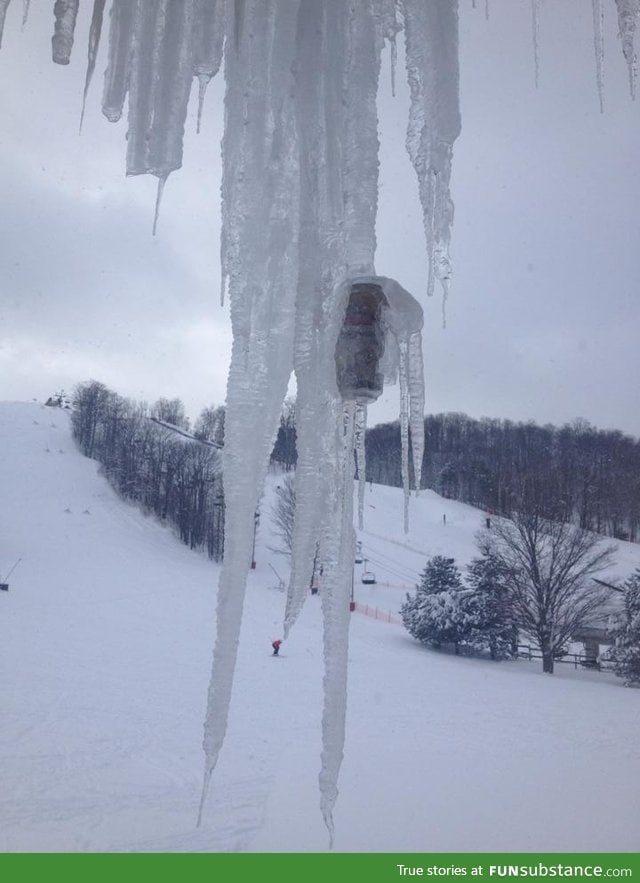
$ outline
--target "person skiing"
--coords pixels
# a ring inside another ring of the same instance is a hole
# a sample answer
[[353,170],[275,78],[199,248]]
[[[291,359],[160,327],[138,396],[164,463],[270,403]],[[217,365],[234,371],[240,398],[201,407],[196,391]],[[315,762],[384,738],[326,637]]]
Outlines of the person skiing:
[[280,646],[283,642],[279,639],[277,639],[272,642],[273,654],[274,656],[278,656],[279,652]]

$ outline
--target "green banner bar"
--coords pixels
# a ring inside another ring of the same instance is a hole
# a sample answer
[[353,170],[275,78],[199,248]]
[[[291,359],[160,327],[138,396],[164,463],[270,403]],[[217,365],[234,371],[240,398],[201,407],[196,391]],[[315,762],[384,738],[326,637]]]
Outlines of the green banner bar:
[[77,883],[125,883],[152,880],[156,883],[190,883],[194,881],[251,881],[255,883],[306,883],[311,880],[326,883],[395,883],[405,881],[447,879],[483,880],[494,883],[517,879],[556,880],[562,878],[593,880],[623,879],[640,883],[640,853],[577,854],[533,853],[380,854],[27,854],[0,854],[0,880],[34,883]]

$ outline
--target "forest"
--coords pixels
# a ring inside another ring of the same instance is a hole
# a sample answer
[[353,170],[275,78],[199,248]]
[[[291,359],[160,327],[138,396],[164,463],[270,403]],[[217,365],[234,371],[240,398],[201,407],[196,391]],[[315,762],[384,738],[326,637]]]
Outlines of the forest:
[[[551,518],[621,540],[640,541],[640,441],[617,430],[599,430],[582,419],[560,427],[487,418],[475,419],[459,412],[426,416],[421,486],[448,498],[475,505],[490,514],[507,515],[534,508]],[[127,400],[96,381],[79,384],[73,395],[73,433],[83,453],[99,461],[107,478],[125,498],[138,501],[145,509],[174,524],[181,539],[192,548],[205,548],[212,559],[220,560],[223,549],[224,501],[219,451],[224,441],[225,406],[204,408],[191,430],[181,400],[161,398],[151,406]],[[374,426],[366,432],[366,479],[372,483],[401,487],[400,425],[395,422]],[[295,400],[285,401],[270,460],[288,471],[296,465]]]
[[107,479],[124,498],[136,502],[145,510],[172,525],[180,539],[192,549],[204,549],[216,562],[223,557],[225,509],[221,469],[220,444],[217,440],[223,431],[224,409],[204,409],[192,434],[180,399],[159,399],[152,407],[125,399],[96,380],[78,384],[73,394],[72,425],[73,435],[83,454],[98,461]]
[[[640,441],[617,430],[600,430],[581,419],[559,427],[488,418],[474,419],[462,413],[427,415],[425,419],[425,444],[422,468],[421,488],[433,489],[442,496],[476,506],[490,514],[507,515],[532,508],[553,519],[575,523],[582,528],[621,540],[640,541]],[[366,481],[389,486],[402,486],[400,429],[398,421],[374,426],[366,431]],[[272,459],[289,469],[295,465],[295,405],[290,401],[283,412]]]
[[[505,515],[535,506],[551,518],[572,522],[585,529],[618,539],[640,541],[640,441],[616,430],[599,430],[582,419],[561,427],[488,418],[476,419],[460,413],[428,415],[425,421],[425,450],[422,469],[422,488],[430,488],[445,497],[474,505],[491,513]],[[366,477],[369,482],[401,487],[400,460],[400,430],[397,422],[379,425],[368,430],[366,436]]]

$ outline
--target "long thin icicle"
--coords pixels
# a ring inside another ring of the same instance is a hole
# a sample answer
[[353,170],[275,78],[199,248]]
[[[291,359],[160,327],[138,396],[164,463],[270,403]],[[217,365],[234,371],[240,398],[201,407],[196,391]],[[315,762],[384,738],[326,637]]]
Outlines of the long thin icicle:
[[79,130],[82,130],[82,128],[85,112],[87,95],[95,68],[96,61],[100,40],[102,28],[104,11],[106,0],[94,0],[93,10],[89,36],[87,69],[86,73]]
[[443,288],[443,300],[446,301],[451,275],[449,248],[453,218],[453,205],[449,190],[453,145],[461,128],[458,95],[458,19],[457,0],[441,0],[438,4],[404,1],[407,70],[411,96],[410,116],[407,134],[407,148],[418,177],[429,263],[427,294],[432,295],[436,278]]
[[7,10],[11,0],[0,0],[0,48],[2,44],[2,39],[3,33]]
[[592,0],[593,21],[594,33],[594,46],[596,66],[596,79],[600,110],[602,114],[604,111],[604,39],[603,35],[604,15],[603,11],[602,0]]
[[534,56],[534,78],[536,90],[539,86],[540,64],[539,54],[540,38],[540,0],[531,0],[532,26],[532,36]]
[[409,524],[409,498],[410,494],[409,473],[409,400],[408,379],[407,375],[408,369],[408,342],[401,338],[398,342],[400,355],[399,366],[400,400],[400,424],[401,446],[401,471],[404,501],[403,511],[404,515],[404,532],[408,534]]
[[200,132],[202,114],[206,90],[209,82],[217,74],[222,60],[225,30],[227,26],[228,0],[196,0],[196,19],[197,23],[195,36],[194,59],[194,73],[199,82],[197,125],[197,132]]
[[52,58],[55,63],[63,65],[69,64],[74,38],[74,33],[79,0],[56,0],[54,7],[55,24],[54,35],[52,39]]
[[359,404],[356,408],[355,421],[355,442],[356,462],[358,474],[358,526],[361,531],[364,526],[364,503],[366,484],[366,449],[365,445],[367,422],[367,407]]
[[160,208],[165,185],[168,177],[168,173],[158,175],[158,180],[156,200],[154,212],[154,217],[152,231],[152,235],[156,236],[159,219]]
[[640,11],[640,0],[616,0],[618,16],[619,31],[624,57],[627,62],[631,97],[635,99],[635,88],[637,73],[637,58],[634,44],[637,22]]
[[415,330],[409,333],[407,352],[408,359],[407,370],[407,377],[409,394],[410,424],[415,489],[418,493],[421,486],[422,466],[424,451],[424,419],[425,393],[424,364],[422,348],[422,336],[419,330]]
[[24,30],[27,24],[29,16],[30,6],[30,0],[23,0],[23,13],[21,25],[21,30]]

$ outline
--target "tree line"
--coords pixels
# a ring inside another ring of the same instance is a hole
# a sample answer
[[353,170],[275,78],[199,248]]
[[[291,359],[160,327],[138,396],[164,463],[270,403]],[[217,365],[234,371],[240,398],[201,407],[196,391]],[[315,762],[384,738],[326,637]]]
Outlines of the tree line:
[[[582,420],[560,427],[485,418],[478,420],[459,413],[429,415],[425,420],[425,450],[422,469],[422,487],[432,489],[445,497],[468,503],[499,515],[531,508],[531,500],[542,506],[547,517],[577,524],[581,528],[623,540],[640,541],[640,441],[619,431],[599,430]],[[400,428],[397,422],[376,426],[366,432],[367,481],[401,487],[400,462]]]
[[173,525],[180,539],[192,549],[206,549],[210,558],[221,561],[224,545],[224,499],[219,448],[224,427],[224,408],[211,408],[203,410],[191,435],[183,403],[178,399],[160,399],[150,407],[122,397],[99,382],[89,381],[78,385],[73,393],[72,431],[82,453],[99,462],[105,475],[120,495],[141,505],[144,510]]

